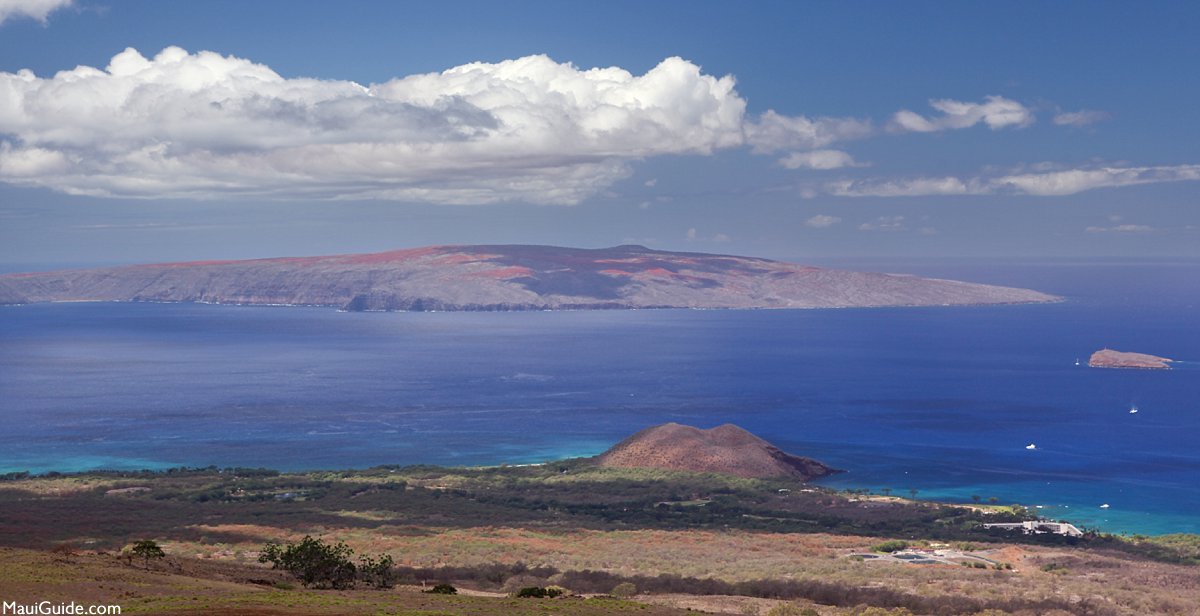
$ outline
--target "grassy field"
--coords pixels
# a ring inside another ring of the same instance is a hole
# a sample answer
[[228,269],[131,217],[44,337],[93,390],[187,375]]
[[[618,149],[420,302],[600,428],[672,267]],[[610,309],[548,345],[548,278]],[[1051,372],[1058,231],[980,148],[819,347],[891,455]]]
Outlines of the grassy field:
[[[166,473],[104,473],[50,477],[9,477],[0,488],[0,586],[0,600],[109,598],[128,598],[128,610],[262,613],[497,614],[542,613],[685,613],[689,609],[738,614],[765,613],[792,602],[823,615],[862,613],[870,606],[897,614],[1084,614],[1196,614],[1200,599],[1200,574],[1194,566],[1200,544],[1190,536],[1132,540],[1092,535],[1081,540],[984,533],[978,522],[1021,518],[1021,510],[991,511],[817,490],[794,482],[753,480],[712,475],[595,468],[579,460],[541,466],[479,469],[381,468],[366,471],[286,474],[248,469],[178,470]],[[344,542],[359,553],[388,554],[397,562],[402,584],[450,582],[461,588],[502,596],[436,597],[409,589],[334,591],[276,588],[288,579],[255,561],[265,541],[295,541],[306,535]],[[852,557],[887,540],[904,540],[919,546],[946,545],[980,554],[998,566],[984,569],[963,566],[886,564]],[[625,581],[642,591],[634,603],[603,599],[514,600],[501,594],[521,586],[556,584],[585,595],[606,593]],[[147,569],[114,556],[125,545],[144,538],[159,542],[170,558]]]
[[290,588],[285,576],[270,570],[175,558],[147,565],[131,564],[111,555],[81,554],[67,555],[22,549],[0,548],[0,593],[5,601],[30,602],[39,601],[74,602],[86,605],[119,605],[123,614],[207,613],[236,615],[301,614],[358,614],[495,616],[502,613],[517,616],[553,614],[568,616],[596,616],[631,613],[653,616],[676,616],[687,614],[687,610],[608,598],[596,598],[547,601],[485,596],[451,596],[427,594],[412,586],[389,590],[320,591]]

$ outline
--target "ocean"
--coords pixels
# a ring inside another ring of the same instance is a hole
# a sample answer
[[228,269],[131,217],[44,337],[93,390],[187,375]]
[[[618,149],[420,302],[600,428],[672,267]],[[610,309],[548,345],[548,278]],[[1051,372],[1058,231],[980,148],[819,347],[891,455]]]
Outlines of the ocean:
[[[1107,531],[1152,534],[1200,530],[1200,263],[1107,262],[874,264],[868,268],[1029,287],[1067,297],[1050,305],[772,311],[600,311],[496,313],[346,313],[320,308],[151,304],[75,303],[0,307],[0,472],[222,466],[270,467],[283,470],[361,468],[384,464],[492,465],[529,463],[598,453],[641,428],[670,421],[707,427],[733,422],[791,451],[848,471],[819,482],[836,488],[890,489],[894,494],[949,501],[990,500],[1039,507],[1044,515]],[[1087,369],[1089,353],[1104,347],[1150,353],[1183,360],[1171,371]]]

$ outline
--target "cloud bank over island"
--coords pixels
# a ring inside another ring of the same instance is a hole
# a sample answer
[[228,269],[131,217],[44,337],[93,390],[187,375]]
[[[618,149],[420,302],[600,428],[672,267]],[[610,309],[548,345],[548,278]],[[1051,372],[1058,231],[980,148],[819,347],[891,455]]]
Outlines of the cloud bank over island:
[[0,133],[10,136],[0,143],[0,180],[95,196],[208,198],[227,195],[414,200],[442,203],[485,203],[509,200],[573,204],[629,174],[629,160],[666,154],[705,154],[742,144],[745,103],[734,91],[734,79],[703,75],[696,65],[671,57],[640,77],[616,68],[583,70],[538,55],[492,64],[470,63],[439,73],[408,76],[368,87],[353,82],[282,77],[266,66],[235,57],[171,47],[148,59],[132,48],[116,55],[104,70],[82,66],[46,79],[27,71],[0,74]]
[[[42,78],[27,70],[0,73],[0,182],[97,197],[214,199],[230,197],[371,200],[457,204],[516,202],[571,206],[602,192],[631,174],[634,162],[657,156],[705,155],[742,147],[756,154],[779,156],[777,166],[803,173],[826,173],[870,166],[831,145],[883,135],[938,132],[983,125],[993,130],[1027,127],[1036,121],[1032,108],[997,95],[976,103],[945,99],[929,101],[936,114],[928,116],[902,109],[882,127],[865,118],[785,115],[772,110],[750,115],[732,76],[714,77],[686,59],[669,57],[641,76],[617,67],[584,69],[539,54],[495,63],[477,62],[365,86],[351,81],[284,77],[265,65],[232,56],[168,47],[149,59],[131,47],[113,57],[104,69],[82,66]],[[1080,169],[985,178],[840,179],[827,182],[820,194],[846,197],[996,194],[1062,195],[1098,187],[1197,179],[1200,167],[1188,166]],[[63,3],[44,2],[21,10],[40,19]],[[1090,110],[1055,122],[1075,126],[1098,121]]]

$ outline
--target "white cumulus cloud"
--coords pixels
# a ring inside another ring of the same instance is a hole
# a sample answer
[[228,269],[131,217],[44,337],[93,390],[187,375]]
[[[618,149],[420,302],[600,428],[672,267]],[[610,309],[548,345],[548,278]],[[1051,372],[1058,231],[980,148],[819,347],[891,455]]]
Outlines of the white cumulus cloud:
[[1053,118],[1053,122],[1057,125],[1081,127],[1108,120],[1111,116],[1106,112],[1087,109],[1073,112],[1061,112],[1056,114]]
[[825,149],[802,152],[794,152],[779,160],[779,164],[788,169],[799,169],[803,168],[819,170],[827,170],[848,167],[866,166],[855,161],[849,153],[838,150]]
[[17,17],[31,18],[43,23],[47,21],[49,14],[55,11],[72,5],[72,0],[0,0],[0,24]]
[[410,76],[367,87],[353,82],[282,77],[266,66],[236,57],[169,47],[150,59],[131,48],[115,56],[104,70],[83,66],[43,79],[26,70],[0,76],[0,181],[96,196],[213,198],[230,195],[330,198],[370,198],[452,203],[487,203],[513,200],[572,205],[628,175],[631,160],[666,154],[703,154],[744,144],[745,101],[735,92],[733,78],[704,75],[696,64],[670,57],[642,76],[618,68],[582,69],[541,56],[459,66],[442,72]]
[[822,214],[818,214],[813,216],[805,221],[805,225],[812,228],[828,228],[842,221],[840,217]]
[[1031,110],[1017,101],[998,96],[987,96],[983,102],[965,102],[948,99],[931,100],[930,105],[942,115],[927,117],[906,109],[896,112],[889,123],[888,129],[893,132],[935,132],[947,130],[968,128],[983,123],[993,130],[997,130],[1008,127],[1025,127],[1035,122],[1035,116]]
[[971,194],[975,189],[961,179],[953,177],[942,177],[938,178],[912,178],[888,180],[869,179],[857,180],[842,180],[826,183],[826,192],[835,196],[856,197],[891,197]]
[[842,180],[829,182],[824,185],[824,192],[835,196],[856,197],[905,197],[920,196],[1013,194],[1037,196],[1064,196],[1095,189],[1157,183],[1200,180],[1200,165],[1179,165],[1150,167],[1102,167],[962,178],[954,177]]
[[851,118],[823,117],[812,119],[802,116],[786,116],[769,109],[754,121],[748,121],[745,127],[746,139],[756,153],[772,153],[780,150],[820,148],[837,142],[863,138],[870,135],[875,131],[870,120]]
[[872,221],[864,223],[858,226],[860,231],[901,231],[906,229],[905,217],[900,214],[895,216],[881,216]]

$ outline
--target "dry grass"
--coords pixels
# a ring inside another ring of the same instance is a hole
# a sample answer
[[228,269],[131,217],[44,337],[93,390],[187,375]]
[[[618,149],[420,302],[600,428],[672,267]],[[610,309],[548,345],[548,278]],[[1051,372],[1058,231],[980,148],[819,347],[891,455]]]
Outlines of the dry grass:
[[[0,553],[0,599],[19,597],[76,599],[125,597],[133,609],[162,612],[200,605],[263,612],[301,602],[300,612],[374,613],[424,609],[456,614],[497,613],[471,603],[437,607],[424,595],[409,597],[401,607],[378,602],[396,593],[285,593],[246,583],[247,575],[270,581],[279,575],[255,564],[258,551],[266,540],[296,540],[307,534],[345,542],[360,553],[389,553],[398,564],[419,568],[466,567],[521,563],[567,571],[598,570],[625,577],[671,575],[736,582],[767,580],[818,581],[846,588],[878,588],[950,602],[966,596],[994,605],[1053,600],[1076,614],[1200,615],[1200,567],[1153,562],[1127,553],[1100,549],[981,543],[985,557],[1014,566],[1014,571],[892,564],[850,559],[847,555],[883,541],[881,537],[758,530],[725,526],[744,518],[737,511],[704,527],[658,527],[656,501],[709,502],[710,479],[665,477],[674,498],[663,498],[645,483],[661,479],[632,473],[544,473],[534,469],[503,473],[409,470],[400,484],[400,472],[381,471],[373,476],[335,473],[267,478],[191,475],[116,480],[106,477],[36,478],[0,484],[0,545],[46,549],[65,542],[80,550],[114,550],[135,539],[156,539],[181,569],[146,572],[112,565],[105,557],[6,549]],[[824,494],[779,498],[773,486],[740,479],[725,487],[760,497],[761,507],[816,507],[835,498]],[[774,604],[750,598],[655,598],[685,608],[765,614]],[[615,498],[641,497],[646,517],[604,521],[588,513],[626,506]],[[597,478],[613,478],[623,492],[592,489]],[[851,614],[849,603],[840,608],[821,606],[821,616]],[[663,508],[663,516],[688,516],[694,507]],[[856,516],[858,503],[837,501],[832,506]],[[572,515],[564,503],[567,496],[588,505]],[[903,516],[905,512],[864,509],[864,516]],[[275,494],[312,493],[312,499],[276,500]],[[1194,550],[1194,537],[1170,538],[1170,542]],[[466,487],[492,499],[452,493]],[[241,493],[264,495],[259,501],[239,500]],[[448,492],[412,488],[419,483]],[[196,500],[209,492],[226,497]],[[681,517],[663,517],[665,525]]]
[[266,569],[174,559],[145,568],[137,564],[129,565],[112,556],[84,553],[64,559],[46,552],[0,547],[0,598],[22,604],[42,601],[121,606],[123,614],[214,614],[246,616],[311,614],[429,616],[540,616],[551,613],[566,616],[598,616],[631,613],[648,616],[685,616],[687,610],[611,599],[514,600],[506,597],[429,595],[410,587],[390,590],[318,591],[273,588],[269,583],[285,581],[281,575]]
[[[196,527],[197,532],[295,540],[308,531],[343,540],[359,551],[390,553],[399,564],[421,567],[466,566],[519,562],[561,570],[601,570],[625,576],[675,574],[687,577],[714,578],[733,582],[765,579],[812,580],[856,586],[876,586],[932,597],[970,597],[999,604],[1018,598],[1033,601],[1059,598],[1079,605],[1087,602],[1107,606],[1121,614],[1200,615],[1200,571],[1193,567],[1134,560],[1123,554],[1032,546],[1000,545],[977,553],[993,560],[1011,564],[1015,571],[981,570],[955,566],[917,566],[855,561],[846,555],[866,549],[878,539],[814,534],[784,534],[738,531],[669,531],[647,530],[613,531],[573,530],[554,531],[499,527],[457,528],[376,527],[372,529],[325,527],[285,531],[264,526],[240,526]],[[192,542],[167,542],[164,547],[176,555],[247,562],[254,560],[259,544],[255,542],[204,545]],[[697,598],[665,604],[703,609],[711,600]],[[1063,567],[1053,571],[1041,570],[1052,562]]]

